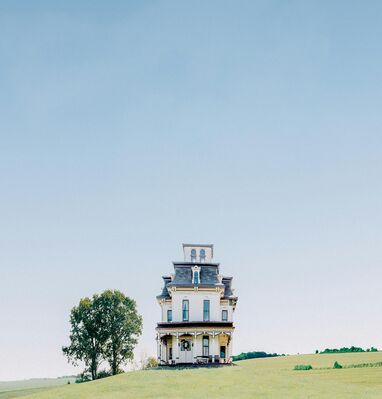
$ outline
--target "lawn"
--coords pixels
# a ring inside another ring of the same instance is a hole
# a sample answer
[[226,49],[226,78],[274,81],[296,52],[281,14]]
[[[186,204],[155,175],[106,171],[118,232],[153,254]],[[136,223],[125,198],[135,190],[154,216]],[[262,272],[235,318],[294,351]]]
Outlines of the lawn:
[[[343,365],[382,362],[382,351],[374,353],[357,353],[321,355],[304,355],[248,360],[237,362],[237,366],[211,369],[153,370],[133,372],[93,382],[81,384],[73,384],[57,388],[52,388],[30,395],[27,399],[122,399],[161,398],[165,399],[194,398],[206,398],[210,399],[219,398],[291,398],[295,399],[318,398],[355,399],[382,398],[382,367],[374,367],[339,369],[314,370],[315,367],[331,367],[336,360]],[[293,367],[298,364],[311,364],[314,369],[307,371],[294,371]]]

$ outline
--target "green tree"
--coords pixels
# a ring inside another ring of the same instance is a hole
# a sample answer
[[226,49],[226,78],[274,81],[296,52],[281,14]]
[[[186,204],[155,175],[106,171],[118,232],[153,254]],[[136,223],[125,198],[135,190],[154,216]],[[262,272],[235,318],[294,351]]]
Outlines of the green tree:
[[103,360],[108,362],[113,376],[121,371],[121,366],[133,357],[133,350],[142,331],[142,318],[137,312],[136,302],[119,291],[106,290],[100,295],[96,294],[91,298],[81,298],[79,305],[71,310],[70,321],[71,326],[70,339],[70,345],[62,348],[64,354],[72,364],[77,365],[80,361],[84,362],[86,368],[85,373],[89,372],[93,380],[106,375],[102,372],[98,377],[98,369]]
[[97,378],[97,370],[102,360],[103,350],[106,340],[105,330],[102,327],[102,315],[93,307],[93,301],[89,298],[84,298],[80,300],[79,305],[71,310],[70,321],[71,326],[70,339],[70,345],[62,348],[64,354],[72,364],[77,365],[79,361],[83,361],[87,369],[91,374],[93,380]]
[[103,353],[104,357],[108,362],[113,375],[118,374],[121,370],[121,366],[125,364],[133,358],[133,350],[137,342],[138,337],[142,332],[142,317],[138,314],[136,303],[133,299],[125,296],[122,292],[115,290],[106,290],[101,295],[94,297],[94,307],[98,309],[103,314],[102,323],[103,334],[107,337],[104,347]]

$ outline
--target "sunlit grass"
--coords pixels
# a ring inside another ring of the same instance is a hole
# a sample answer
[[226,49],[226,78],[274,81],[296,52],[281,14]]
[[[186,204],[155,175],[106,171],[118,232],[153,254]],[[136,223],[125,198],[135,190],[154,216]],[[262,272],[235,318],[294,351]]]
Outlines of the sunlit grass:
[[[49,389],[27,397],[31,399],[133,399],[150,398],[177,399],[206,398],[210,399],[239,398],[278,398],[289,399],[323,398],[354,399],[382,398],[382,367],[346,368],[347,365],[382,362],[382,352],[373,353],[358,353],[319,355],[304,355],[248,360],[237,362],[236,366],[213,369],[155,370],[133,372],[93,382]],[[313,370],[298,372],[293,370],[294,366],[299,364],[312,365]],[[336,360],[345,367],[342,369],[331,369]]]

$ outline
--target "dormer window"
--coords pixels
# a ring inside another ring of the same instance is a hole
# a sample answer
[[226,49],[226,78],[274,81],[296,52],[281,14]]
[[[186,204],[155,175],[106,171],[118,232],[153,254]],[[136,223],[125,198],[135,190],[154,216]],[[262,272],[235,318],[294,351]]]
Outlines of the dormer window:
[[200,252],[200,262],[205,262],[206,257],[206,253],[204,249],[201,249]]
[[197,250],[193,249],[191,251],[191,262],[196,262],[196,251]]
[[194,285],[196,285],[200,284],[200,268],[199,266],[196,266],[192,267],[192,281]]
[[197,285],[199,281],[199,277],[198,274],[200,274],[196,271],[194,271],[194,277],[193,279],[194,285]]

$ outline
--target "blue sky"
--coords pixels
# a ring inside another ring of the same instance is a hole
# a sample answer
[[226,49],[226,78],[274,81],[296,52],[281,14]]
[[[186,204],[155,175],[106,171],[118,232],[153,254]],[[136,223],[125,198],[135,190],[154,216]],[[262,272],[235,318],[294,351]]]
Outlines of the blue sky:
[[236,316],[235,352],[258,350],[287,353],[304,353],[330,346],[357,345],[382,347],[380,285],[382,275],[381,102],[382,92],[381,3],[377,1],[192,1],[26,2],[2,1],[0,5],[0,360],[0,380],[68,374],[74,370],[61,355],[61,346],[67,343],[69,310],[80,298],[108,288],[120,289],[137,300],[145,328],[136,353],[155,353],[154,329],[160,313],[155,298],[162,286],[161,276],[171,272],[171,261],[182,259],[181,242],[215,243],[215,257],[225,275],[233,275],[239,301]]

